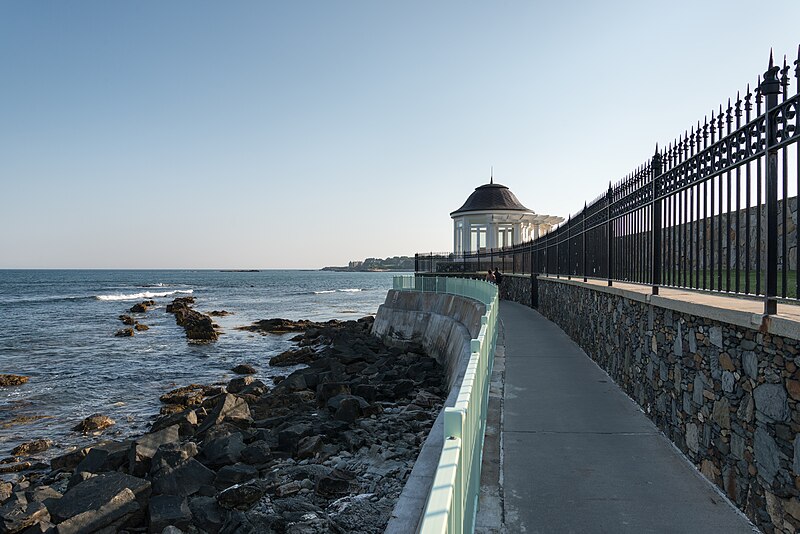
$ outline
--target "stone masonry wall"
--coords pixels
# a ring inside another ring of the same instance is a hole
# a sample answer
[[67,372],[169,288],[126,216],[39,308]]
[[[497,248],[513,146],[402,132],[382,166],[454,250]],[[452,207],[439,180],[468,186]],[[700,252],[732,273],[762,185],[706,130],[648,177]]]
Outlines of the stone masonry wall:
[[[645,412],[692,462],[766,533],[800,531],[800,347],[799,341],[659,307],[620,295],[552,280],[538,279],[539,311],[562,328],[642,407]],[[506,277],[510,285],[522,284],[511,277]],[[524,292],[520,292],[523,303],[529,304]]]

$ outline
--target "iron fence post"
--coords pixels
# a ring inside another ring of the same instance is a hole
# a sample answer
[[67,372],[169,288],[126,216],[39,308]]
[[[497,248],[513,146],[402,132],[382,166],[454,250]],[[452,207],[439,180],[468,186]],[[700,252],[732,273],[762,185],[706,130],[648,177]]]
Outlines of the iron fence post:
[[652,295],[658,295],[659,287],[662,282],[661,278],[662,274],[661,269],[662,258],[661,249],[662,211],[662,203],[658,198],[659,190],[658,185],[661,180],[662,168],[662,158],[656,144],[656,151],[652,159],[652,205],[651,214],[652,218],[651,222],[652,240]]
[[611,218],[611,206],[613,194],[610,182],[607,194],[606,220],[607,230],[607,278],[608,276],[607,285],[612,287],[613,269],[613,228]]
[[763,81],[760,87],[761,92],[766,98],[765,120],[766,140],[765,138],[766,162],[765,202],[766,206],[766,285],[764,295],[764,315],[772,315],[777,313],[777,272],[778,260],[777,256],[778,220],[778,151],[776,147],[777,141],[777,123],[774,119],[773,110],[778,106],[778,95],[781,91],[778,77],[779,67],[773,65],[773,58],[771,52],[769,67],[765,73]]
[[571,281],[572,269],[572,251],[571,234],[572,226],[571,219],[571,215],[568,215],[567,230],[566,232],[567,236],[567,266],[567,279]]
[[588,204],[585,202],[582,218],[582,267],[583,281],[587,283],[587,273],[586,250],[586,218],[587,208]]

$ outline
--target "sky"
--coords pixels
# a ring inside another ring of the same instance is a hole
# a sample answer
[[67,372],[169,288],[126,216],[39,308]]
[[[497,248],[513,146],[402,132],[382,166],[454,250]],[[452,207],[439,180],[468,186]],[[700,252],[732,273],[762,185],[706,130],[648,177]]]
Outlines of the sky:
[[794,62],[800,42],[800,1],[776,0],[765,10],[753,2],[725,1],[620,2],[460,1],[169,1],[9,1],[0,2],[0,268],[318,268],[366,258],[452,250],[452,222],[449,216],[491,173],[534,212],[567,217],[651,157],[657,144],[666,145],[766,70],[770,49]]

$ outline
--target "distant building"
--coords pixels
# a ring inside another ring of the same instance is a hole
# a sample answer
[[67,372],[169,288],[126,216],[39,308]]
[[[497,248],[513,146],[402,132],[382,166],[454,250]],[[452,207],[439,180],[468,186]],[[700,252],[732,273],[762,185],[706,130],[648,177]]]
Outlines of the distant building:
[[506,186],[494,183],[491,177],[490,183],[477,187],[460,208],[450,214],[454,224],[454,253],[458,254],[475,252],[488,249],[512,246],[538,237],[548,232],[557,224],[563,221],[562,217],[538,214],[522,205],[514,194]]

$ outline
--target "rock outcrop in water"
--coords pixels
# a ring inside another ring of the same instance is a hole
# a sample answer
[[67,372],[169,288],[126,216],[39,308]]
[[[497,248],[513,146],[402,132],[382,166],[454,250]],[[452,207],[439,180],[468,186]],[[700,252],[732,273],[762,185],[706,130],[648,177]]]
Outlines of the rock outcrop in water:
[[166,311],[175,315],[177,324],[183,327],[189,340],[202,341],[213,341],[218,339],[218,334],[215,329],[211,317],[195,310],[190,307],[196,300],[192,297],[181,297],[174,299],[172,303],[166,306]]
[[50,473],[22,477],[10,488],[0,488],[0,531],[19,532],[31,527],[41,533],[54,526],[57,532],[129,531],[134,532],[265,533],[382,533],[411,468],[441,406],[445,395],[442,369],[418,349],[407,351],[387,347],[370,335],[371,317],[363,320],[312,328],[297,338],[297,342],[314,348],[316,357],[309,366],[294,371],[273,388],[248,375],[232,379],[225,389],[193,384],[171,391],[160,398],[169,408],[155,420],[149,433],[121,442],[110,441],[53,458]]
[[20,375],[8,374],[0,374],[0,387],[7,387],[21,385],[27,383],[30,377]]

